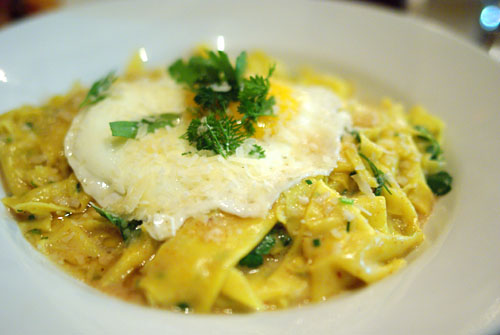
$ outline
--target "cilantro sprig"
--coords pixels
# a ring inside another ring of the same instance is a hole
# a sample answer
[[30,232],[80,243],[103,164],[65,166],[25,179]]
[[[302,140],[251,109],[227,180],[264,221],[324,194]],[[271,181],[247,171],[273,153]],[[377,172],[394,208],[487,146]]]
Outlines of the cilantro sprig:
[[433,160],[438,160],[440,159],[443,152],[439,143],[429,130],[423,126],[419,125],[415,126],[415,130],[417,130],[419,138],[424,140],[428,142],[429,143],[427,147],[426,148],[426,152],[431,154],[430,159]]
[[392,194],[387,185],[391,186],[390,182],[388,181],[386,176],[384,172],[377,168],[377,167],[367,156],[360,152],[359,153],[359,154],[368,164],[377,182],[378,186],[375,188],[374,193],[377,196],[381,195],[382,189],[383,188],[385,188],[388,193],[392,195]]
[[426,180],[433,193],[439,196],[444,195],[451,191],[452,187],[452,183],[453,179],[451,175],[445,171],[441,171],[434,174],[427,175]]
[[[247,78],[243,77],[247,62],[246,52],[241,52],[237,58],[234,67],[231,63],[227,54],[222,51],[214,52],[209,50],[206,57],[194,56],[187,61],[180,59],[168,67],[169,74],[179,83],[186,85],[188,89],[195,93],[194,101],[198,105],[197,114],[192,120],[186,132],[182,137],[199,150],[209,150],[226,158],[234,154],[236,150],[244,141],[255,133],[254,124],[260,116],[273,114],[272,108],[275,103],[274,97],[268,97],[270,85],[269,78],[274,71],[274,67],[270,69],[267,77],[257,75]],[[227,109],[232,102],[239,102],[238,112],[244,116],[239,120],[227,115]],[[260,158],[266,157],[262,147],[254,145],[248,155]]]
[[135,220],[129,221],[126,220],[106,211],[91,202],[89,204],[103,217],[105,218],[114,225],[118,228],[125,242],[128,242],[129,240],[140,232],[140,228],[137,227],[142,224],[142,221]]
[[111,71],[104,77],[94,82],[87,94],[85,98],[80,105],[79,108],[81,108],[95,104],[103,100],[108,96],[107,92],[110,88],[113,83],[117,78],[114,71]]
[[147,133],[153,133],[156,129],[163,128],[167,126],[174,127],[179,123],[180,118],[180,114],[167,113],[147,117],[139,121],[120,121],[110,122],[109,125],[113,136],[118,137],[130,138],[132,139],[136,138],[139,128],[143,125],[147,126]]

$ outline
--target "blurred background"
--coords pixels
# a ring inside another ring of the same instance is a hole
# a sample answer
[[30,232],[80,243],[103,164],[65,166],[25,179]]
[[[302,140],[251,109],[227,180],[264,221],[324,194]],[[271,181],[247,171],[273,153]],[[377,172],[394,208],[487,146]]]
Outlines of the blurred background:
[[[423,18],[436,24],[444,26],[450,30],[487,50],[492,57],[500,61],[500,0],[323,0],[327,1],[362,2],[377,6],[383,6],[415,16]],[[45,11],[53,10],[61,7],[76,6],[85,3],[105,0],[0,0],[0,29],[12,22]]]

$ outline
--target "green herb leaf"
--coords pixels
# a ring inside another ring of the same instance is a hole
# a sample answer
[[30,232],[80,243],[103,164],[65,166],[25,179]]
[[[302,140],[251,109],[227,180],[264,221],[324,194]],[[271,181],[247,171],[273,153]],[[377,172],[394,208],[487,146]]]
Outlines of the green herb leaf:
[[391,185],[387,179],[383,171],[379,170],[376,166],[367,156],[360,152],[359,153],[359,154],[368,164],[378,184],[378,186],[376,187],[374,192],[376,196],[380,196],[382,191],[382,188],[385,188],[388,193],[392,195],[392,194],[387,185],[391,186]]
[[352,130],[350,133],[354,138],[356,142],[360,144],[361,142],[361,138],[359,132],[355,130]]
[[177,304],[177,308],[181,309],[180,310],[184,312],[188,312],[190,309],[190,305],[185,302],[181,302]]
[[308,179],[305,180],[306,184],[311,185],[312,183],[312,181]]
[[32,234],[36,234],[38,235],[42,234],[42,231],[40,229],[36,228],[34,229],[32,229],[28,231],[28,232]]
[[82,188],[81,183],[78,182],[76,185],[76,192],[79,193],[81,192]]
[[354,204],[354,200],[352,199],[347,198],[345,197],[341,197],[340,200],[340,202],[344,204],[348,204],[350,205]]
[[35,215],[34,214],[30,214],[28,217],[28,220],[32,221],[36,219]]
[[252,148],[249,152],[249,156],[255,157],[259,159],[265,158],[265,153],[264,149],[260,146],[256,144],[254,144]]
[[437,173],[426,176],[427,183],[431,189],[434,194],[441,196],[446,194],[451,191],[452,187],[452,183],[453,179],[451,175],[445,171],[441,171]]
[[134,139],[137,135],[140,125],[147,125],[147,133],[154,133],[158,129],[163,128],[167,126],[176,126],[179,122],[180,118],[179,114],[166,113],[152,116],[145,118],[140,121],[117,121],[109,123],[112,134],[112,136],[128,138]]
[[201,119],[193,119],[188,127],[187,132],[181,137],[188,140],[191,145],[195,146],[197,150],[209,150],[226,158],[235,153],[236,150],[248,136],[240,122],[227,115],[217,117],[213,114],[211,114],[206,117]]
[[[168,72],[177,82],[185,84],[195,93],[194,100],[199,107],[196,117],[191,121],[186,133],[182,137],[199,150],[209,150],[226,158],[234,153],[247,137],[252,136],[255,131],[254,124],[259,116],[272,115],[272,107],[275,102],[274,97],[267,97],[269,89],[269,78],[274,71],[274,67],[270,69],[268,77],[254,76],[247,79],[243,78],[247,62],[246,51],[239,54],[233,67],[226,53],[220,51],[216,52],[208,51],[206,57],[195,56],[190,58],[187,62],[179,59],[168,68]],[[226,110],[231,102],[239,102],[238,110],[243,116],[242,120],[236,120],[227,115]],[[264,158],[266,153],[260,146],[255,145],[248,155]]]
[[118,137],[131,138],[136,138],[139,127],[139,122],[135,121],[116,121],[114,122],[110,122],[109,125],[111,130],[112,136]]
[[430,132],[428,129],[423,126],[418,125],[414,128],[419,132],[418,137],[429,142],[429,144],[426,149],[426,152],[431,154],[430,160],[436,160],[440,159],[443,152],[438,141],[436,139]]
[[127,221],[115,215],[110,213],[90,202],[89,204],[103,217],[105,218],[113,224],[118,228],[123,238],[126,242],[132,237],[140,232],[140,228],[137,227],[142,224],[142,221],[135,220]]
[[276,240],[272,235],[268,234],[263,239],[248,255],[241,259],[239,263],[241,266],[245,266],[251,268],[255,268],[263,264],[263,256],[267,255],[275,244]]
[[81,108],[95,104],[99,102],[107,97],[107,92],[111,86],[113,82],[117,79],[113,70],[112,72],[108,73],[105,77],[98,80],[98,81],[94,82],[82,103],[78,106]]
[[351,221],[348,221],[346,227],[346,232],[350,232],[350,229]]
[[317,238],[312,240],[314,248],[315,247],[319,247],[321,244],[321,243],[320,239]]

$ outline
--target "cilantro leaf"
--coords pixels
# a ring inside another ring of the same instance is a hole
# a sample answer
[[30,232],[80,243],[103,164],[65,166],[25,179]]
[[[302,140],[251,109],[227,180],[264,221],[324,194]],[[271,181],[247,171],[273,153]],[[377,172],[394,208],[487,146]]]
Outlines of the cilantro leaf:
[[263,256],[267,255],[275,244],[277,240],[272,236],[268,234],[263,239],[248,255],[241,259],[239,263],[241,266],[245,266],[250,268],[254,268],[258,267],[263,264]]
[[264,149],[260,146],[256,144],[254,144],[252,148],[249,152],[249,156],[255,157],[259,159],[264,158],[265,158],[265,153]]
[[147,125],[147,133],[154,133],[158,129],[168,126],[172,127],[177,125],[180,119],[180,114],[165,113],[161,114],[142,119],[141,121],[117,121],[109,123],[112,134],[112,136],[119,137],[129,138],[133,139],[136,138],[140,125]]
[[138,228],[142,223],[142,221],[135,220],[127,221],[121,218],[110,213],[90,202],[89,204],[103,217],[105,218],[118,228],[125,242],[129,241],[129,239],[133,237],[140,232],[140,228]]
[[93,83],[85,98],[80,105],[79,108],[81,108],[95,104],[104,99],[108,96],[107,93],[113,82],[117,79],[113,70],[104,77]]
[[418,137],[428,142],[429,142],[429,144],[426,149],[426,152],[431,154],[430,160],[436,160],[440,159],[443,152],[438,141],[436,139],[430,132],[428,129],[423,126],[418,125],[414,127],[418,132]]
[[453,179],[451,175],[445,171],[441,171],[435,174],[431,174],[426,177],[427,183],[431,189],[434,194],[441,196],[446,194],[451,191],[452,187],[452,183]]
[[221,155],[225,158],[235,153],[236,150],[249,135],[245,132],[241,123],[229,116],[225,115],[218,117],[213,114],[209,114],[208,116],[201,119],[193,119],[188,127],[187,132],[181,137],[188,140],[191,145],[195,146],[197,150],[209,150]]
[[382,188],[385,188],[388,193],[392,195],[392,194],[387,185],[391,186],[391,185],[387,179],[384,172],[378,169],[376,165],[365,155],[363,153],[359,152],[359,154],[368,164],[378,184],[378,185],[375,189],[374,193],[376,196],[380,196],[382,191]]

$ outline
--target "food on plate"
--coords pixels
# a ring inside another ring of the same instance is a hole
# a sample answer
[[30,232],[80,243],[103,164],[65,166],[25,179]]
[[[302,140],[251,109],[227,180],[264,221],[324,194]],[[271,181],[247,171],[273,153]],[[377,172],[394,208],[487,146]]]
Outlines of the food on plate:
[[422,227],[431,214],[436,198],[451,191],[452,178],[444,169],[442,142],[444,123],[418,105],[407,111],[402,105],[384,97],[377,106],[356,100],[351,82],[308,67],[293,71],[261,52],[241,52],[233,61],[222,51],[214,52],[199,48],[190,58],[177,60],[164,69],[147,70],[136,56],[123,76],[110,72],[87,90],[77,84],[66,95],[53,97],[41,107],[24,106],[0,116],[0,163],[8,196],[2,200],[31,244],[80,279],[106,293],[137,303],[187,312],[241,312],[270,310],[320,301],[331,296],[375,282],[405,266],[405,256],[423,242]]

